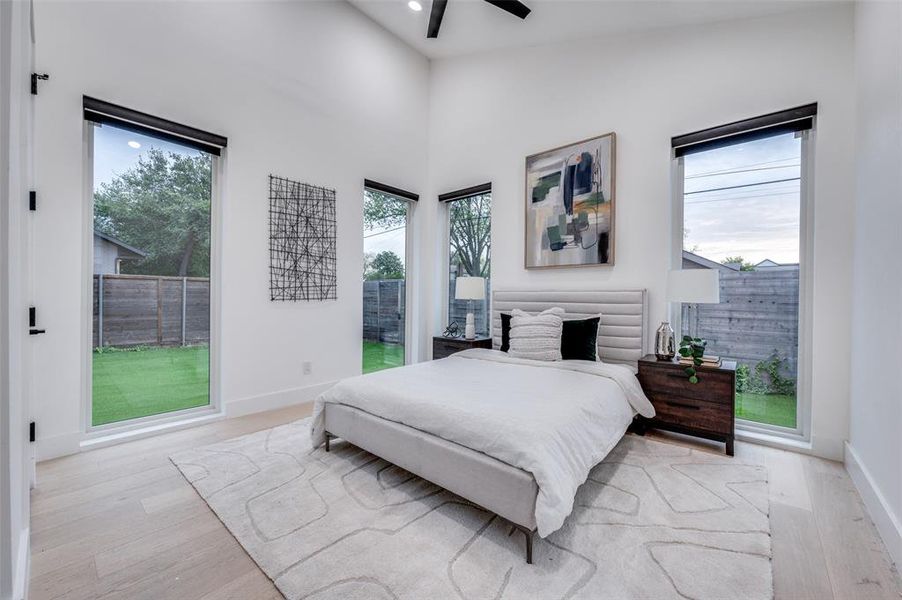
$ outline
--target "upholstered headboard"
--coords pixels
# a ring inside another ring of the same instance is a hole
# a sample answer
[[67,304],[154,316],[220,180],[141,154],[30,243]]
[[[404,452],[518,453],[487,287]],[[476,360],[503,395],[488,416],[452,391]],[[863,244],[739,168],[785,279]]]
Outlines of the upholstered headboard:
[[644,289],[631,290],[589,291],[536,291],[494,290],[492,294],[492,327],[493,347],[497,349],[501,343],[501,312],[508,313],[515,308],[533,313],[557,306],[563,308],[569,317],[587,317],[601,314],[598,342],[598,350],[601,358],[604,362],[627,364],[635,367],[648,346],[645,342],[647,331],[647,295]]

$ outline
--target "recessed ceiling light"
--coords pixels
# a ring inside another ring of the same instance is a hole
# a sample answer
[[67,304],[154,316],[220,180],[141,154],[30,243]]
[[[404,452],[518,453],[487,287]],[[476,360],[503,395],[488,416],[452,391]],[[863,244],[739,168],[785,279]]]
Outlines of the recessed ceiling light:
[[414,11],[419,12],[422,10],[422,6],[420,2],[416,0],[410,0],[407,5],[410,9]]
[[134,149],[138,149],[142,146],[139,142],[132,140],[133,141],[128,141],[128,146]]

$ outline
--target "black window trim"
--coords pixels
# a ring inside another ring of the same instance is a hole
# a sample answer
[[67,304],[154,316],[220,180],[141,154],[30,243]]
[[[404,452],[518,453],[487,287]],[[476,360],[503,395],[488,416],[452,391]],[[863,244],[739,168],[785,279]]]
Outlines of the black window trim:
[[492,189],[492,185],[490,182],[442,194],[437,197],[440,202],[450,202],[464,199],[475,196],[491,193]]
[[103,125],[107,124],[138,133],[155,137],[180,144],[218,156],[227,145],[227,137],[208,132],[145,113],[84,95],[83,100],[83,113],[86,120]]
[[715,127],[673,137],[671,143],[675,157],[768,137],[775,135],[812,129],[817,112],[817,102],[738,121]]
[[403,189],[392,186],[368,179],[364,179],[364,188],[380,192],[407,200],[415,202],[419,201],[419,195],[415,193],[407,191]]

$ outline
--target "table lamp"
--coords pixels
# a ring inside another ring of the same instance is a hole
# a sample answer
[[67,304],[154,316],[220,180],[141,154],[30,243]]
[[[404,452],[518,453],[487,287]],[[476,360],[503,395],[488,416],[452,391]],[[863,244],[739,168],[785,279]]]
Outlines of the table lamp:
[[473,300],[485,300],[485,279],[482,277],[470,277],[457,277],[455,285],[455,300],[468,300],[468,312],[466,318],[465,338],[471,340],[475,338],[475,319],[473,309]]
[[709,303],[720,303],[719,273],[718,269],[685,269],[683,270],[672,270],[668,272],[667,289],[667,298],[669,302],[696,304]]

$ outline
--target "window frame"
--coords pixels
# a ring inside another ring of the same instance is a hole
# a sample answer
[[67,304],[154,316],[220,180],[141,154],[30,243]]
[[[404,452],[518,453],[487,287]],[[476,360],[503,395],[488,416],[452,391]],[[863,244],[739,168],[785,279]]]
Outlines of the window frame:
[[[416,331],[414,325],[416,315],[414,309],[414,285],[410,285],[411,275],[417,271],[412,268],[416,257],[413,240],[414,220],[419,196],[414,193],[371,180],[365,178],[360,197],[365,197],[366,190],[370,190],[393,196],[397,200],[406,202],[404,267],[405,273],[405,282],[404,365],[415,364],[416,341],[414,337]],[[362,310],[361,312],[361,341],[362,337]],[[362,282],[361,284],[361,299],[362,297]]]
[[[93,426],[93,387],[92,383],[93,365],[92,356],[93,322],[91,315],[93,303],[93,283],[88,274],[93,273],[94,133],[99,123],[83,119],[83,176],[82,277],[81,336],[82,358],[81,413],[85,444],[115,435],[168,426],[176,426],[199,419],[221,416],[224,412],[221,397],[221,285],[222,263],[221,259],[223,184],[228,152],[223,146],[218,154],[211,154],[210,265],[210,330],[209,353],[209,403],[205,406],[195,407]],[[150,132],[144,135],[157,135]]]
[[[800,138],[800,199],[799,256],[799,323],[797,356],[796,427],[791,428],[738,418],[735,421],[735,435],[740,440],[785,442],[806,444],[811,442],[811,421],[812,403],[811,388],[813,321],[813,267],[814,259],[813,232],[815,203],[814,198],[814,186],[815,144],[817,128],[817,119],[815,115],[810,129],[801,130],[796,133]],[[672,149],[671,158],[671,216],[672,220],[670,269],[682,269],[683,236],[684,222],[683,194],[685,178],[683,156]],[[667,302],[667,311],[675,332],[682,331],[680,303]],[[737,137],[735,143],[742,143],[749,140]]]
[[[454,202],[481,195],[489,195],[491,204],[490,215],[490,246],[492,237],[494,205],[493,198],[493,186],[491,182],[437,195],[441,207],[441,220],[443,224],[441,240],[443,245],[441,253],[442,259],[442,270],[441,287],[442,300],[440,328],[435,335],[440,335],[449,324],[450,312],[450,270],[451,250],[450,245],[451,213],[450,206]],[[486,299],[486,313],[489,319],[487,336],[493,338],[492,306],[492,293]],[[491,274],[492,256],[490,252],[489,261]],[[489,276],[490,289],[495,290],[491,285],[491,275]],[[432,349],[429,344],[430,358]]]

